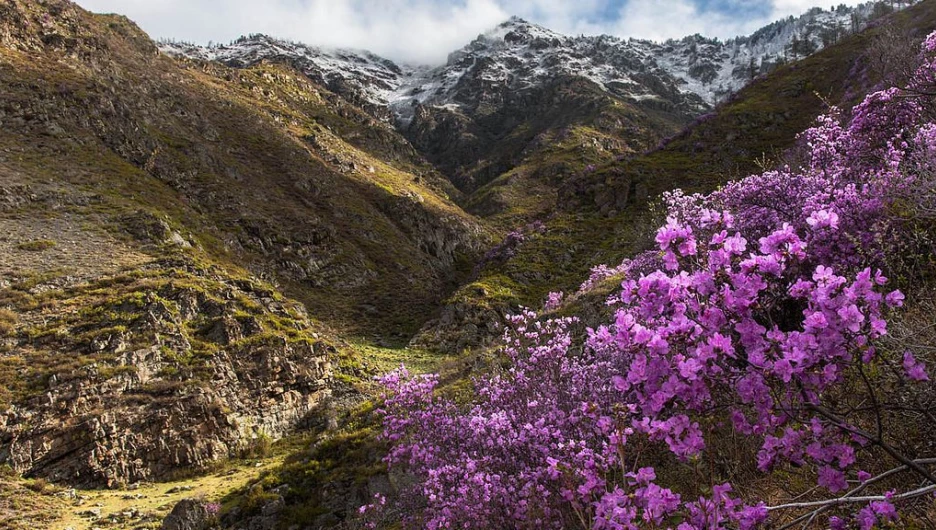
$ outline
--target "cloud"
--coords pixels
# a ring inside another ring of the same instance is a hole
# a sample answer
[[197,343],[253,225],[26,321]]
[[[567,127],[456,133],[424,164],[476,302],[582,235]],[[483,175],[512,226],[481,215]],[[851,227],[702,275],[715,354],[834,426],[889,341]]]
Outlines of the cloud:
[[384,56],[404,61],[436,63],[443,62],[448,53],[462,46],[482,32],[498,24],[510,16],[497,0],[465,0],[449,3],[430,0],[271,0],[260,2],[253,0],[78,0],[78,5],[95,12],[114,12],[126,15],[136,22],[154,38],[171,38],[196,42],[228,42],[243,34],[264,33],[316,45],[367,49]]
[[[815,5],[815,0],[403,0],[165,0],[76,0],[82,7],[97,12],[115,12],[129,16],[154,38],[173,38],[201,43],[230,41],[243,34],[264,33],[316,45],[367,49],[395,60],[431,64],[444,62],[448,53],[465,45],[478,35],[512,15],[518,15],[557,31],[570,34],[606,34],[662,40],[696,33],[723,38],[748,33],[776,19],[801,13]],[[860,2],[844,1],[851,6]]]

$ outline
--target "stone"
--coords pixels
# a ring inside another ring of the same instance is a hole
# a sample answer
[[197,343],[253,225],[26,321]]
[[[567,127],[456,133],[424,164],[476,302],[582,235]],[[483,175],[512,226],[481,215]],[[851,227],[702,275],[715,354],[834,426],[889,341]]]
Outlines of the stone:
[[266,517],[270,517],[274,516],[278,514],[282,511],[285,506],[285,501],[283,497],[279,496],[274,500],[265,504],[262,508],[261,511],[262,516]]
[[207,528],[210,517],[208,511],[202,503],[194,499],[183,499],[176,504],[172,511],[164,520],[161,527],[162,530],[203,530]]
[[176,231],[173,231],[170,235],[168,239],[169,242],[182,248],[191,248],[192,245]]

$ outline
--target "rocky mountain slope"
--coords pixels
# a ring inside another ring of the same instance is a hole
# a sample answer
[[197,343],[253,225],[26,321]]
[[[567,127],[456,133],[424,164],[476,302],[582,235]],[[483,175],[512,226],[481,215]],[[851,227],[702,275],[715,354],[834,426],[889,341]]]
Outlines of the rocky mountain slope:
[[457,191],[391,127],[286,65],[265,63],[242,69],[177,61],[160,53],[153,42],[125,17],[89,14],[66,0],[12,0],[0,4],[0,308],[0,462],[23,474],[72,484],[105,486],[164,478],[181,469],[201,469],[235,455],[259,439],[276,439],[301,424],[321,424],[334,397],[350,393],[349,383],[362,361],[335,331],[398,343],[413,334],[466,274],[489,240],[488,230],[453,202]]
[[[194,241],[216,255],[243,265],[258,275],[292,285],[295,294],[317,314],[343,326],[370,320],[417,319],[457,277],[457,267],[479,253],[486,237],[478,223],[451,201],[457,193],[395,130],[283,64],[262,63],[248,69],[232,69],[216,64],[181,63],[159,53],[151,41],[126,19],[93,17],[67,4],[4,3],[3,29],[3,109],[5,163],[14,177],[3,182],[32,190],[58,186],[71,194],[100,195],[118,225],[121,213],[144,207],[165,215]],[[398,286],[408,284],[415,313],[393,316],[384,311],[399,301]]]

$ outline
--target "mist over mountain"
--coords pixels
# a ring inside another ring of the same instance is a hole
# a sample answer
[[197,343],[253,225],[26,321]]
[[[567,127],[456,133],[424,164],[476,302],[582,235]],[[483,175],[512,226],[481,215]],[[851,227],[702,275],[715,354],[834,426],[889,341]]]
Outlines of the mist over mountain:
[[532,88],[560,75],[585,77],[615,95],[639,100],[697,96],[702,102],[686,103],[696,110],[704,110],[721,101],[756,77],[782,64],[800,59],[859,31],[883,13],[881,6],[872,2],[852,7],[842,5],[829,11],[816,7],[802,15],[774,22],[745,37],[737,37],[724,42],[697,35],[661,42],[605,36],[567,36],[515,17],[482,34],[462,48],[451,52],[445,65],[437,67],[398,64],[365,51],[320,48],[260,35],[243,36],[230,44],[207,47],[169,41],[161,42],[161,49],[169,54],[245,67],[265,59],[288,60],[314,78],[368,104],[393,108],[397,117],[406,120],[416,104],[461,105],[458,90],[465,77],[507,86],[514,91]]

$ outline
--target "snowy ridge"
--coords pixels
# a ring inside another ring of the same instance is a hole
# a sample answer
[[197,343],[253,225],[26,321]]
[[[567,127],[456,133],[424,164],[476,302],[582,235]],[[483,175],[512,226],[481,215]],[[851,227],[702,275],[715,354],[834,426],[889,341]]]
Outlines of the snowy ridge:
[[159,42],[160,51],[168,54],[198,60],[219,62],[234,67],[245,67],[267,60],[288,62],[316,82],[346,96],[353,95],[362,102],[373,106],[386,107],[399,89],[404,79],[414,69],[398,65],[365,50],[338,49],[317,47],[273,38],[265,35],[252,35],[240,38],[230,44],[206,47],[186,43],[170,42]]
[[[741,89],[755,77],[768,72],[780,64],[804,58],[828,46],[849,35],[865,29],[875,18],[888,12],[876,2],[869,2],[852,8],[842,5],[831,10],[814,7],[798,18],[791,17],[772,23],[749,36],[736,38],[725,42],[693,36],[660,44],[640,42],[651,48],[658,64],[682,82],[681,90],[698,94],[710,105],[716,104],[731,94]],[[890,8],[902,9],[912,5],[915,1],[895,2]]]
[[[887,9],[874,2],[851,8],[844,5],[829,11],[814,7],[799,18],[790,17],[773,23],[750,35],[723,42],[696,35],[661,43],[644,40],[622,39],[606,35],[570,37],[514,17],[478,37],[465,47],[450,54],[446,65],[436,67],[399,65],[366,51],[319,48],[258,35],[241,38],[229,45],[206,47],[169,42],[159,44],[163,53],[243,67],[265,60],[287,61],[317,82],[387,118],[394,117],[405,124],[418,104],[453,109],[476,107],[480,94],[490,90],[523,91],[560,76],[585,77],[613,95],[645,104],[658,103],[690,113],[704,112],[760,75],[785,62],[803,58],[864,27]],[[916,1],[895,2],[892,8],[904,8]]]
[[585,77],[618,97],[629,97],[635,100],[660,99],[678,103],[694,111],[703,111],[708,106],[697,95],[677,90],[678,80],[656,62],[651,42],[625,41],[609,36],[587,37],[569,37],[514,17],[480,36],[467,46],[451,54],[446,65],[426,71],[424,75],[401,87],[391,105],[398,116],[405,119],[409,108],[415,103],[439,106],[454,104],[470,107],[479,92],[508,88],[514,92],[535,87],[559,76]]

